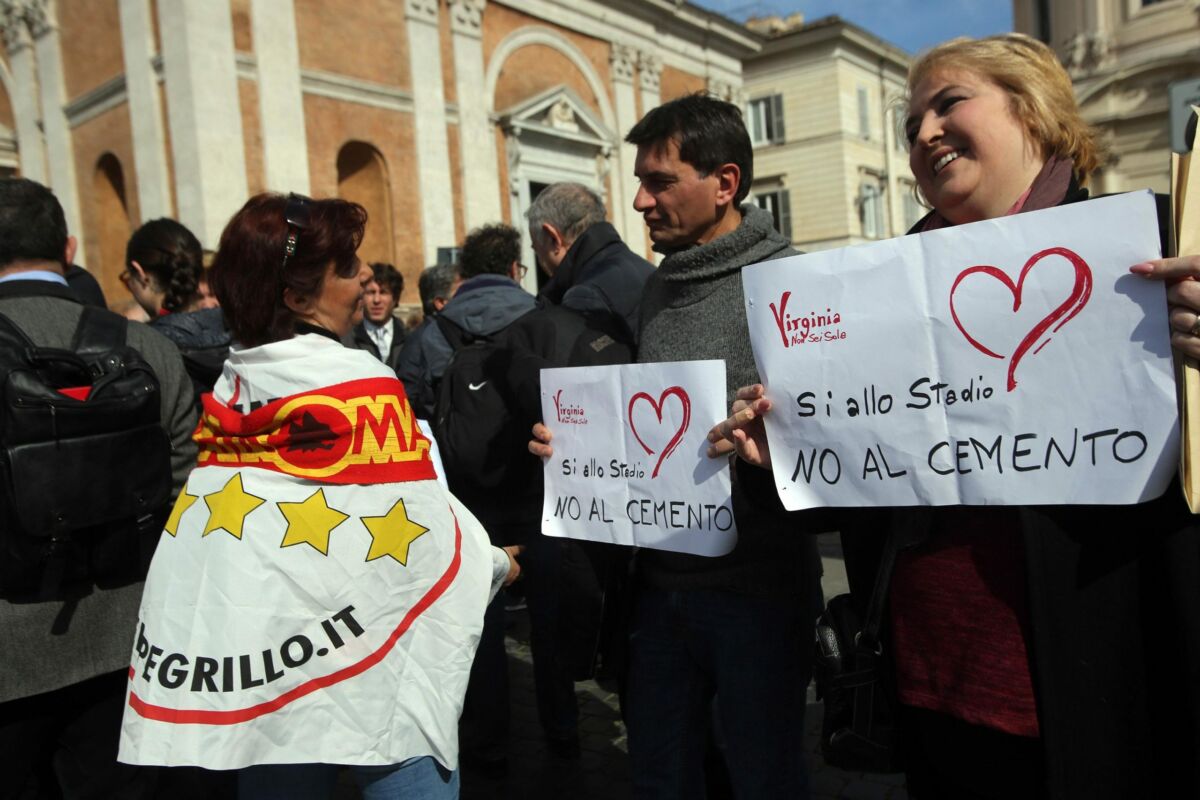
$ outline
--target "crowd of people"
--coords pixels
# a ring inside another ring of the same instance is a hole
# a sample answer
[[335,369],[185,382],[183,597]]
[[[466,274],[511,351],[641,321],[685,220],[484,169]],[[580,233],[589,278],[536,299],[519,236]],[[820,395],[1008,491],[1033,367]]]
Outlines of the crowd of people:
[[[880,641],[908,794],[915,799],[1200,797],[1200,530],[1176,487],[1143,505],[827,509],[787,513],[775,494],[762,418],[771,412],[751,348],[740,273],[745,266],[797,254],[766,211],[746,201],[755,175],[751,142],[738,107],[696,94],[651,109],[624,137],[636,150],[637,208],[661,262],[656,269],[622,241],[599,194],[577,183],[554,183],[536,197],[523,220],[546,283],[536,297],[522,289],[521,232],[500,222],[469,232],[458,263],[424,269],[418,285],[424,320],[412,329],[396,316],[405,281],[394,266],[357,257],[368,218],[356,203],[269,194],[255,196],[229,221],[208,271],[198,239],[173,219],[151,220],[130,237],[122,283],[150,323],[131,323],[105,310],[95,281],[73,264],[75,241],[50,190],[25,179],[0,180],[0,350],[7,373],[0,397],[0,560],[0,749],[7,761],[0,797],[165,797],[182,771],[216,797],[328,798],[343,764],[368,798],[458,797],[460,768],[494,776],[507,770],[509,719],[504,586],[522,588],[530,619],[538,720],[553,758],[580,757],[576,682],[603,672],[618,681],[634,794],[638,798],[807,798],[803,740],[815,621],[823,605],[816,532],[840,530],[853,601],[864,616],[883,560],[896,552]],[[730,459],[737,547],[715,558],[541,536],[543,460],[553,455],[553,423],[541,420],[540,369],[712,359],[725,362],[730,415],[709,432],[709,458]],[[904,131],[920,196],[931,208],[911,234],[1085,201],[1104,148],[1079,114],[1069,77],[1049,47],[1023,35],[951,40],[917,57],[908,75]],[[1180,354],[1200,358],[1200,257],[1130,264],[1133,275],[1167,282],[1172,345]],[[332,671],[271,694],[270,683],[321,658],[345,659]],[[252,664],[257,646],[308,621],[327,639],[297,635]]]

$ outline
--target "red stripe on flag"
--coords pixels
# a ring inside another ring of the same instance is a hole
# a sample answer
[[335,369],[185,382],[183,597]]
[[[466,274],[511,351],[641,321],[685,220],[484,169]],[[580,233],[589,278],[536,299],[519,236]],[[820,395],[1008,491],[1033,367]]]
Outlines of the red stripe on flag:
[[[311,679],[274,699],[247,708],[222,711],[175,709],[150,704],[144,701],[131,689],[129,699],[130,708],[146,719],[178,724],[232,725],[248,721],[278,710],[291,703],[320,689],[327,688],[364,672],[382,661],[394,647],[401,636],[408,631],[417,618],[441,596],[454,580],[461,565],[461,530],[455,515],[455,551],[451,562],[441,577],[408,612],[388,638],[377,650],[355,663],[328,675]],[[131,667],[131,681],[134,675]]]

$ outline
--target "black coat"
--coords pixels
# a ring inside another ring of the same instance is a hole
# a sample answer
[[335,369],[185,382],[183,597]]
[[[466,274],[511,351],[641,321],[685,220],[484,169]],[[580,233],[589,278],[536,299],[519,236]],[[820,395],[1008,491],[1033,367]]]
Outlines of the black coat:
[[389,351],[384,358],[379,349],[366,330],[366,322],[361,322],[353,328],[349,337],[344,343],[348,346],[367,351],[390,367],[394,372],[398,369],[400,352],[404,345],[406,337],[406,327],[398,320],[394,318],[390,321],[392,325],[392,338]]
[[559,305],[575,311],[599,313],[611,317],[624,326],[626,339],[636,342],[638,327],[638,311],[645,283],[654,270],[650,263],[634,253],[627,247],[611,224],[602,221],[587,228],[571,245],[551,280],[545,286],[539,296],[544,305]]
[[[1177,480],[1156,501],[1130,506],[1043,506],[1018,508],[1019,523],[1012,535],[1023,537],[1030,628],[1029,655],[1045,759],[1048,796],[1054,800],[1117,800],[1127,798],[1200,797],[1200,522],[1188,511]],[[875,509],[838,513],[847,575],[858,606],[864,608],[872,590],[886,530],[898,528],[898,518],[923,515],[922,523],[937,528],[939,508]],[[1072,186],[1065,203],[1086,199],[1087,193]]]

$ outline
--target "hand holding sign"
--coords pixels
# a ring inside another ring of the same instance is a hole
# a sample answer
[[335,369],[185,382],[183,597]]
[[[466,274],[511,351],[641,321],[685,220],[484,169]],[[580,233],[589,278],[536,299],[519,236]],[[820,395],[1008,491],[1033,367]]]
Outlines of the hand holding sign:
[[[706,426],[724,415],[724,362],[689,362],[611,367],[542,370],[543,410],[549,425],[536,425],[530,451],[546,458],[543,534],[649,547],[705,555],[719,555],[731,550],[736,541],[728,464],[704,458]],[[549,447],[551,425],[554,431],[554,448]],[[705,422],[693,426],[693,416]]]
[[739,388],[729,417],[712,428],[707,437],[711,444],[706,454],[711,458],[722,458],[734,453],[744,461],[754,466],[770,469],[771,465],[770,451],[763,420],[764,415],[772,409],[771,401],[765,397],[765,389],[761,383]]

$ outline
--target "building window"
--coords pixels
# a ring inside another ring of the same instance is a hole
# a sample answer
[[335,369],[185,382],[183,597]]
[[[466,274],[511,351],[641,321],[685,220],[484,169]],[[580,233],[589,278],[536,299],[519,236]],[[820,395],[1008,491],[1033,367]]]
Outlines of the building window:
[[867,87],[860,85],[857,90],[858,123],[860,136],[865,139],[871,138],[870,113]]
[[751,201],[757,206],[771,213],[777,231],[790,240],[792,236],[789,191],[781,189],[770,192],[757,192],[751,196]]
[[1036,38],[1047,44],[1051,43],[1051,21],[1050,0],[1034,0],[1034,22],[1036,34]]
[[915,194],[915,189],[914,185],[910,183],[905,183],[902,190],[905,224],[906,230],[911,228],[924,217],[928,210],[919,202]]
[[869,178],[862,183],[860,190],[860,210],[862,226],[862,235],[866,238],[883,238],[886,234],[883,191],[876,178]]
[[749,126],[752,143],[756,145],[778,143],[784,141],[784,130],[782,100],[782,95],[776,94],[770,96],[751,100],[748,107]]

